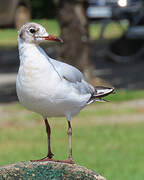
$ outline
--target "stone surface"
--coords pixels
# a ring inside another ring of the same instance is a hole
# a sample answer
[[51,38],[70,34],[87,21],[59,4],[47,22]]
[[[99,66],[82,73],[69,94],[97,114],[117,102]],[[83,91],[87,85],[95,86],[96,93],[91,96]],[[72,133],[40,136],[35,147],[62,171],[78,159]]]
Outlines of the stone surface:
[[48,162],[23,162],[15,164],[7,165],[9,166],[0,167],[0,180],[78,180],[106,180],[106,179],[95,172],[88,169],[84,167],[74,164],[69,164],[57,162],[50,162],[46,161]]

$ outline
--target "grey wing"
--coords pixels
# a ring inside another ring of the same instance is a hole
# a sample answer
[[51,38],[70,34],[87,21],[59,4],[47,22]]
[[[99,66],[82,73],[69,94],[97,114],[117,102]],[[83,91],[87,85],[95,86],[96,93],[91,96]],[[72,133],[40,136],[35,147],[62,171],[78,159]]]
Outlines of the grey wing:
[[76,68],[72,66],[65,63],[54,60],[52,60],[53,64],[55,68],[55,69],[61,78],[66,80],[74,86],[72,87],[75,87],[79,92],[79,93],[83,94],[87,94],[88,93],[93,94],[94,92],[95,91],[93,86],[86,82],[82,73]]
[[96,101],[104,101],[100,99],[102,98],[100,97],[104,97],[114,92],[114,88],[112,88],[101,86],[96,86],[95,88],[90,84],[85,81],[82,73],[76,68],[72,66],[65,63],[61,62],[51,59],[53,61],[51,62],[56,72],[57,72],[61,79],[66,79],[64,80],[68,81],[66,82],[71,84],[68,84],[77,90],[79,94],[83,95],[84,94],[91,94],[91,96],[87,104],[90,104]]
[[59,74],[60,76],[61,74],[62,78],[66,78],[68,81],[73,82],[73,83],[77,81],[80,82],[81,82],[82,79],[84,79],[83,74],[76,68],[72,66],[65,63],[54,60],[53,62],[55,67]]

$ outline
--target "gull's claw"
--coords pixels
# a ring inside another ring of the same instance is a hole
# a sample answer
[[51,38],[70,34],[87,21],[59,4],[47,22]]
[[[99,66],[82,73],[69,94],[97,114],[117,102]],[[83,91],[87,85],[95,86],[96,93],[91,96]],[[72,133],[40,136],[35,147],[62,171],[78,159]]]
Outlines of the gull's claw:
[[32,162],[38,162],[51,161],[58,162],[52,158],[44,157],[46,158],[44,158],[37,160],[29,160]]
[[70,159],[65,159],[67,160],[61,160],[57,162],[72,164],[76,164],[75,163],[74,161]]
[[56,160],[52,158],[44,157],[46,158],[43,158],[39,160],[31,160],[31,162],[41,162],[50,161],[63,163],[74,164],[76,163],[72,160],[68,158],[69,159],[63,160]]

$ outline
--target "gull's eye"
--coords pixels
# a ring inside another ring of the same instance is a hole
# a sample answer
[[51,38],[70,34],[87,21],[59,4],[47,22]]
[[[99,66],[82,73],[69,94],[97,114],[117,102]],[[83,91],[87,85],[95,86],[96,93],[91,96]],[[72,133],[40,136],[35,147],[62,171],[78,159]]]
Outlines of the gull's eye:
[[36,30],[32,28],[29,30],[32,34],[36,32]]

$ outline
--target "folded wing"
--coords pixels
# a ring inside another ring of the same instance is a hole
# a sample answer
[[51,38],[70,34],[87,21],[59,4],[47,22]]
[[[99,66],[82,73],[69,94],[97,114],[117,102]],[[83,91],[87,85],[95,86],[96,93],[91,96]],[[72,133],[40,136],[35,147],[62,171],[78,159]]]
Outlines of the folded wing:
[[90,104],[97,101],[102,101],[101,98],[106,96],[112,93],[113,93],[114,89],[115,88],[111,88],[103,86],[98,86],[94,87],[90,84],[86,82],[84,78],[82,73],[76,68],[72,66],[62,62],[57,61],[53,59],[51,59],[54,67],[61,78],[66,80],[67,82],[71,83],[71,84],[74,88],[78,90],[78,91],[81,95],[84,94],[91,94],[91,96],[87,103],[88,104]]

